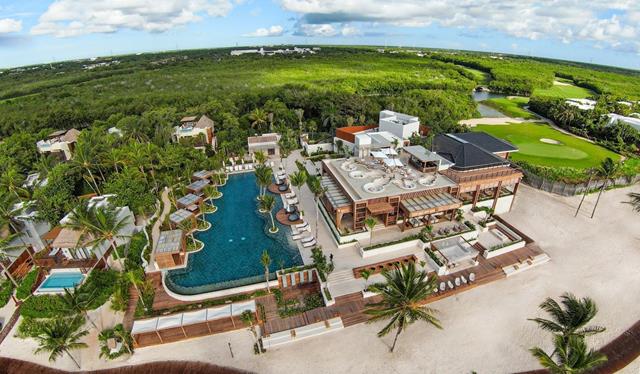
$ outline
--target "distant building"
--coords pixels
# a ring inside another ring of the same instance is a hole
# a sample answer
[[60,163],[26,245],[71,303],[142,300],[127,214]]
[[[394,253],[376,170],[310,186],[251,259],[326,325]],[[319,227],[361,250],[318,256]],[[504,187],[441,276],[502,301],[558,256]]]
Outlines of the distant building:
[[74,129],[62,130],[51,133],[46,139],[38,141],[36,145],[39,152],[43,154],[50,154],[61,160],[66,161],[70,160],[73,156],[73,151],[79,135],[81,131]]
[[281,136],[276,133],[269,133],[258,136],[247,137],[248,151],[252,156],[259,151],[264,152],[268,156],[272,156],[279,157],[280,152],[279,147],[279,143]]
[[304,48],[294,47],[291,49],[288,48],[284,49],[278,49],[266,50],[262,47],[259,49],[250,49],[232,50],[230,53],[231,56],[240,56],[246,54],[258,54],[262,56],[271,56],[281,54],[314,54],[321,49],[319,48]]
[[372,151],[379,151],[388,150],[402,147],[403,143],[402,139],[387,131],[377,131],[379,126],[354,126],[344,127],[336,129],[336,135],[334,139],[335,150],[339,152],[338,145],[342,142],[342,147],[348,149],[350,153],[357,157],[364,157],[369,156]]
[[614,113],[607,114],[609,120],[607,125],[609,126],[612,125],[616,123],[623,123],[627,124],[632,127],[638,131],[640,131],[640,118],[631,117],[619,115]]
[[566,105],[567,104],[578,108],[582,110],[593,110],[595,107],[597,103],[595,100],[588,99],[570,98],[565,101]]
[[216,148],[216,140],[214,130],[214,121],[205,115],[199,117],[195,116],[181,118],[180,125],[175,127],[174,132],[174,139],[179,142],[181,139],[190,138],[195,139],[195,147],[199,149],[209,148],[214,149]]

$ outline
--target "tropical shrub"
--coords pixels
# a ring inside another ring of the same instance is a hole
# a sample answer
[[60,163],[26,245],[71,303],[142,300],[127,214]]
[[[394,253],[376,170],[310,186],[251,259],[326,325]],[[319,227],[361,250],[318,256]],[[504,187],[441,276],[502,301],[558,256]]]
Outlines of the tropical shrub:
[[0,308],[4,307],[9,301],[13,292],[14,288],[13,284],[10,281],[6,280],[0,283]]
[[[113,328],[104,330],[99,334],[98,339],[100,343],[100,357],[112,360],[120,357],[125,354],[133,354],[133,339],[129,331],[125,330],[122,324],[118,324]],[[121,344],[120,349],[114,352],[112,352],[108,345],[109,339],[114,339],[117,344]]]
[[24,300],[29,297],[36,281],[39,273],[39,269],[34,267],[24,278],[21,282],[16,290],[16,298],[20,300]]

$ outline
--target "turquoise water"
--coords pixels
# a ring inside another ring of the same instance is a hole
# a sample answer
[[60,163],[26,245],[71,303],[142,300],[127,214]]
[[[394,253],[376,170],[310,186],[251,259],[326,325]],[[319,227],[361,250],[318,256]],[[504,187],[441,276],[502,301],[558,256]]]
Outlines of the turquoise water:
[[45,291],[53,289],[61,289],[68,288],[70,289],[79,284],[83,281],[84,277],[83,273],[77,272],[53,273],[48,277],[46,279],[39,288],[40,289]]
[[[213,225],[208,231],[196,233],[195,237],[205,244],[204,248],[199,252],[189,255],[187,268],[170,271],[165,279],[167,287],[178,294],[192,295],[251,284],[264,281],[264,269],[260,261],[263,250],[267,250],[272,260],[270,267],[271,277],[275,280],[275,271],[282,266],[286,267],[302,265],[302,259],[298,250],[290,235],[290,229],[276,222],[280,231],[276,234],[269,234],[270,220],[269,216],[258,212],[256,199],[258,192],[255,173],[245,173],[230,176],[226,185],[220,188],[223,197],[213,201],[218,208],[217,212],[207,215],[206,220]],[[276,206],[273,212],[275,219],[275,213],[282,208],[281,198],[276,196]]]

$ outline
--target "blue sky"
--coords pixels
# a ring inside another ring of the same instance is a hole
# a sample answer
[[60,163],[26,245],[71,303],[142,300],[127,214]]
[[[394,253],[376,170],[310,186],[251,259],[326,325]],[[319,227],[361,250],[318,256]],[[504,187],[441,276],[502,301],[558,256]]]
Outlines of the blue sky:
[[587,2],[576,0],[461,0],[455,1],[429,0],[109,0],[0,0],[0,68],[71,59],[141,52],[197,48],[281,44],[341,44],[394,45],[479,50],[547,57],[640,69],[640,2],[636,0],[594,0]]

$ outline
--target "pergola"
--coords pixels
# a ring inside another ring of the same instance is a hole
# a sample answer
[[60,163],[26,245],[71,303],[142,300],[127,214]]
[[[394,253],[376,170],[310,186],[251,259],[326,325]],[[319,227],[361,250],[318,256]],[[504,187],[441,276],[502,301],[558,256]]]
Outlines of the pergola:
[[179,208],[187,210],[195,214],[197,214],[203,201],[202,197],[195,195],[190,193],[184,196],[177,200],[177,205]]
[[208,185],[209,185],[210,181],[205,179],[201,179],[194,182],[188,185],[186,188],[188,191],[194,194],[200,194],[204,188]]
[[403,151],[410,155],[409,162],[421,172],[437,171],[441,165],[451,166],[451,162],[435,153],[428,150],[422,146],[416,145],[412,146],[403,147]]
[[210,179],[213,174],[213,172],[211,171],[205,170],[201,170],[192,174],[192,178],[194,181],[201,180],[206,180]]
[[[438,193],[433,193],[402,200],[400,203],[400,209],[405,218],[424,217],[431,218],[431,215],[441,213],[451,212],[451,219],[453,219],[456,210],[462,206],[462,202],[447,192],[440,192]],[[405,226],[407,223],[405,219],[405,221]]]
[[179,209],[173,213],[169,216],[170,226],[175,229],[184,224],[185,221],[191,221],[191,226],[193,229],[196,225],[196,220],[195,215],[187,210],[183,209]]
[[184,258],[186,254],[186,243],[183,231],[181,230],[171,230],[169,231],[162,231],[159,236],[157,244],[154,250],[154,257],[158,268],[165,269],[183,265],[184,263]]

